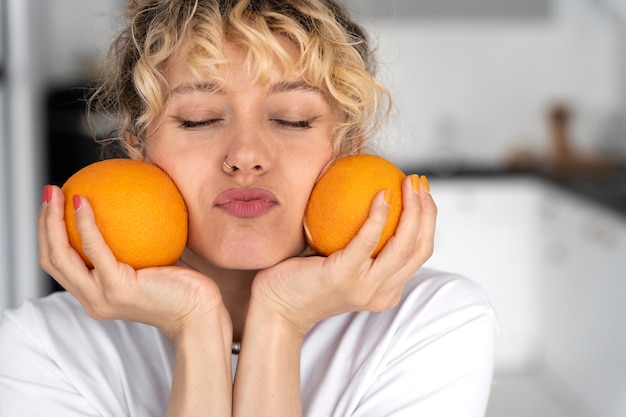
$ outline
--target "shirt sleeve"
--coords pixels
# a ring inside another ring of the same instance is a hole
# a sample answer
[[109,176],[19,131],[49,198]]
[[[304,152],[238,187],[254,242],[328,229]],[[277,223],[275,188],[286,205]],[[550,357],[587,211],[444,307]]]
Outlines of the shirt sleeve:
[[72,417],[77,416],[86,417],[99,415],[94,409],[69,382],[63,372],[47,354],[41,341],[36,338],[32,332],[38,326],[29,303],[18,310],[6,312],[0,324],[0,417],[34,416],[59,416]]
[[450,417],[475,417],[484,416],[491,386],[498,329],[495,315],[482,289],[474,283],[464,278],[456,278],[434,286],[435,281],[422,283],[422,288],[411,292],[395,314],[394,322],[399,323],[374,373],[371,384],[360,401],[353,417],[407,416]]
[[38,300],[25,302],[23,306],[15,310],[6,311],[0,325],[0,417],[27,416],[102,417],[161,416],[165,414],[171,386],[171,372],[174,355],[173,346],[156,328],[144,324],[112,320],[99,321],[91,319],[71,293],[60,292]]

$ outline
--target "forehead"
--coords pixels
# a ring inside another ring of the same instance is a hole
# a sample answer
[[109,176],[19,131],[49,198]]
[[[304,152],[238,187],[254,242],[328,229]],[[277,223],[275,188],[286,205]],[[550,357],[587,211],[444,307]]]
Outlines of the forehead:
[[167,68],[164,74],[168,82],[171,92],[183,84],[195,84],[202,83],[206,84],[204,89],[209,86],[216,87],[224,87],[227,83],[249,88],[256,84],[266,85],[289,81],[303,81],[302,75],[296,68],[296,64],[299,60],[296,49],[291,43],[281,36],[274,36],[283,49],[274,53],[269,52],[259,57],[259,51],[252,52],[245,46],[226,41],[219,49],[219,56],[212,56],[204,49],[187,42],[170,58]]

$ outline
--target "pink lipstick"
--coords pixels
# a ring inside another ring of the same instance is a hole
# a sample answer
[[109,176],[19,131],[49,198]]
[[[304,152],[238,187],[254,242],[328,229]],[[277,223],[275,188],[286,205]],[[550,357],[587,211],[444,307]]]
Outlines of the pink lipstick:
[[223,210],[234,217],[243,218],[252,218],[259,217],[265,214],[278,204],[277,197],[271,192],[261,189],[245,189],[235,188],[224,191],[218,195],[214,202],[214,206]]

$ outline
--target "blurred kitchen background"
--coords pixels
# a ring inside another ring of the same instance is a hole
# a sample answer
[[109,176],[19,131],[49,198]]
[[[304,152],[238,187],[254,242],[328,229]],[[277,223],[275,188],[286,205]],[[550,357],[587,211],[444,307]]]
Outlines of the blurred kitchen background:
[[[428,174],[440,210],[435,252],[428,265],[461,273],[483,284],[498,312],[501,328],[489,417],[626,417],[626,111],[626,0],[345,0],[364,19],[378,47],[380,75],[393,92],[395,104],[389,126],[376,144],[385,155],[407,171]],[[115,30],[122,0],[0,0],[0,309],[17,306],[25,298],[42,296],[57,289],[38,266],[36,221],[43,184],[61,184],[71,173],[99,157],[83,118],[84,107],[82,86],[98,74],[98,67]]]

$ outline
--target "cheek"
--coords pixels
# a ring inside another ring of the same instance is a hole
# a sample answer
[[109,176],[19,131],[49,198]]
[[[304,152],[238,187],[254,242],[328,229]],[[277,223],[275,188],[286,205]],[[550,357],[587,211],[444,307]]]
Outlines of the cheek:
[[200,177],[199,173],[207,175],[209,165],[206,160],[198,158],[199,153],[192,153],[193,158],[186,154],[169,149],[157,140],[148,144],[146,160],[156,165],[168,174],[177,186],[183,197],[188,205],[193,203],[193,197],[198,193],[193,191],[198,189],[196,182]]
[[189,220],[189,236],[192,236],[194,228],[199,226],[198,220],[201,220],[202,214],[206,209],[208,203],[202,199],[204,198],[206,201],[205,194],[197,191],[202,188],[198,182],[200,177],[190,173],[199,171],[183,167],[179,164],[174,163],[175,159],[166,157],[161,158],[158,154],[150,154],[150,161],[167,173],[176,185],[184,200],[188,210]]

